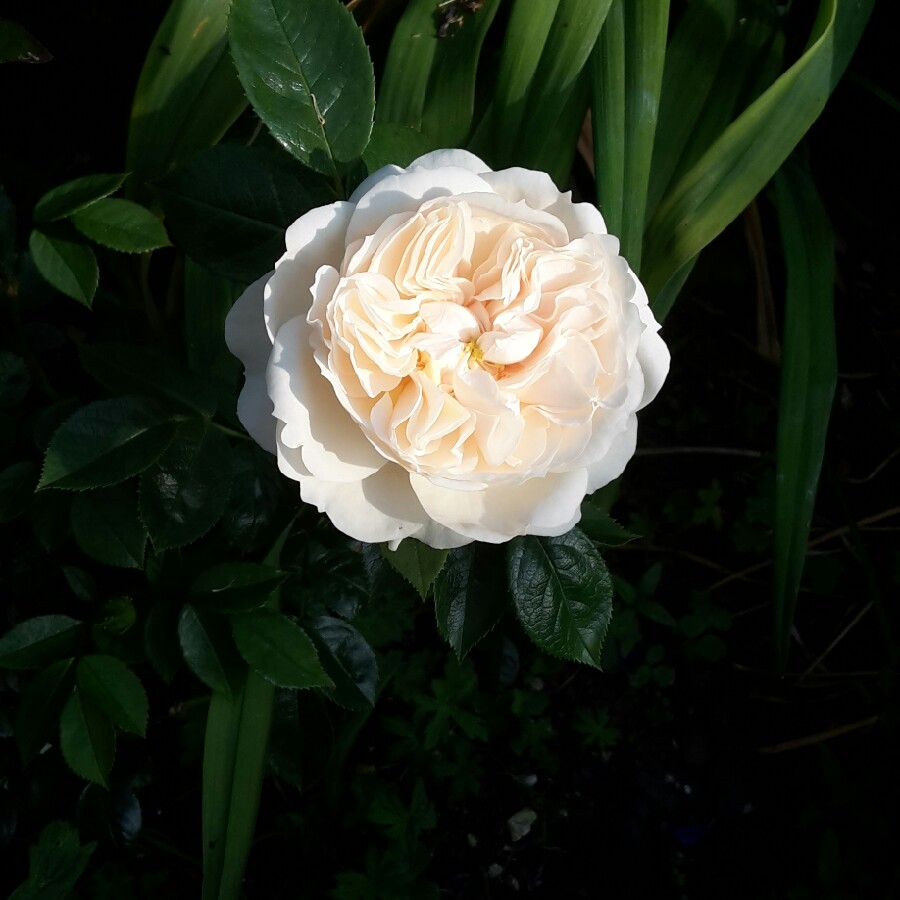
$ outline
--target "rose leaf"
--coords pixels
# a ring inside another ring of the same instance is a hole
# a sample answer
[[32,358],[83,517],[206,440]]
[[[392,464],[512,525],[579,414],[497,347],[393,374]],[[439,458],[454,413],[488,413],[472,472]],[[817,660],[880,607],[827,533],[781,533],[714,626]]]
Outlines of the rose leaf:
[[561,536],[548,538],[529,536],[514,539],[509,545],[507,555],[507,576],[517,615],[525,631],[540,648],[555,656],[599,667],[601,650],[612,613],[612,582],[604,561],[589,539],[576,528]]
[[94,242],[114,250],[127,253],[142,253],[170,245],[164,226],[156,216],[144,207],[125,199],[102,199],[71,215],[70,221],[79,232]]

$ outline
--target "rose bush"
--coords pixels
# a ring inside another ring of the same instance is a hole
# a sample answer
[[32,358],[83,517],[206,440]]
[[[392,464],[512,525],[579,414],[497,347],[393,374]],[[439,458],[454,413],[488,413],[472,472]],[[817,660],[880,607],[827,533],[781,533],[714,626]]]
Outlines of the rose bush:
[[439,549],[475,541],[502,542],[521,534],[560,535],[579,521],[582,498],[618,476],[635,450],[638,411],[656,395],[668,371],[669,357],[641,286],[595,208],[559,192],[546,174],[518,168],[494,172],[467,151],[428,153],[404,170],[390,165],[367,178],[347,201],[308,211],[286,231],[286,252],[272,272],[248,287],[225,321],[227,346],[244,363],[246,380],[238,402],[238,415],[252,437],[276,455],[280,471],[299,482],[301,498],[326,513],[337,528],[360,541],[397,543],[409,535]]

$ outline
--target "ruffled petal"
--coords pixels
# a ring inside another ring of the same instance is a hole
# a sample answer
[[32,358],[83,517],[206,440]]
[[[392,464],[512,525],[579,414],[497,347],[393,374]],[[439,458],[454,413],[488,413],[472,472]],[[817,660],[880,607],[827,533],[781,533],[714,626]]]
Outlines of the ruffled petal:
[[587,470],[580,469],[572,472],[555,474],[511,484],[495,483],[480,491],[457,490],[437,485],[426,477],[416,474],[410,475],[410,482],[425,511],[431,518],[472,539],[492,543],[500,543],[523,534],[554,536],[567,532],[580,519],[580,504],[586,492]]
[[274,402],[274,415],[286,425],[280,435],[280,442],[287,446],[301,448],[303,462],[313,476],[334,482],[358,481],[367,477],[380,469],[386,462],[337,399],[330,383],[323,376],[314,359],[309,339],[310,325],[299,315],[281,327],[277,335],[267,373],[269,394]]
[[490,168],[479,158],[468,151],[459,149],[443,149],[430,152],[417,158],[408,166],[408,170],[419,169],[437,169],[451,167],[466,169],[476,174],[491,172]]

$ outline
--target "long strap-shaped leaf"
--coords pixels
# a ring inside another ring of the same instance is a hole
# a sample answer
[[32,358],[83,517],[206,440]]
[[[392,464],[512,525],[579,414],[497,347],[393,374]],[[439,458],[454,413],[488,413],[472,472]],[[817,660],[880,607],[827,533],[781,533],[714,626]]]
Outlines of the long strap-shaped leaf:
[[[266,767],[267,750],[273,713],[275,687],[252,670],[248,670],[244,684],[231,700],[219,692],[213,692],[209,708],[204,746],[202,803],[203,807],[203,881],[202,900],[238,900],[253,837]],[[266,565],[276,566],[290,529],[290,524],[278,538],[264,561]],[[277,592],[268,603],[277,604]]]
[[133,102],[126,157],[128,169],[135,174],[129,188],[138,195],[144,182],[163,174],[191,153],[216,143],[248,104],[228,52],[225,21],[231,0],[173,0],[171,5],[150,47],[141,73]]
[[729,224],[770,179],[821,112],[826,101],[847,66],[874,5],[874,0],[822,0],[809,47],[802,57],[732,123],[665,198],[647,228],[644,243],[645,264],[642,275],[651,299],[656,297],[670,278]]
[[785,669],[797,596],[805,559],[810,524],[823,457],[827,427],[835,388],[837,368],[833,306],[834,236],[810,174],[794,162],[789,162],[774,180],[776,206],[786,260],[787,284],[783,337],[783,355],[776,455],[776,481],[774,535],[774,588],[775,632],[779,667]]
[[620,236],[621,252],[635,271],[640,270],[642,239],[665,56],[669,8],[668,0],[654,0],[638,3],[615,0],[594,51],[592,67],[594,98],[593,127],[599,206],[606,216],[610,231]]

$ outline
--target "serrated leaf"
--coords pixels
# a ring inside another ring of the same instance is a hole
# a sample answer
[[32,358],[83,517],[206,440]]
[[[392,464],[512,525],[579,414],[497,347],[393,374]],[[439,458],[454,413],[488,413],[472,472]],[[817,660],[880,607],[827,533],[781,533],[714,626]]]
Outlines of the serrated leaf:
[[263,605],[286,578],[287,574],[265,565],[247,562],[231,562],[216,565],[199,574],[190,585],[191,603],[202,604],[219,613],[235,613],[253,610]]
[[8,900],[68,900],[77,881],[84,871],[96,846],[94,841],[81,846],[76,828],[67,822],[57,821],[46,825],[40,835],[37,845],[31,847],[29,851],[30,865],[28,878],[9,896]]
[[617,522],[606,512],[598,508],[589,502],[585,502],[582,507],[582,516],[578,526],[592,541],[608,546],[620,546],[628,543],[638,538],[639,536],[627,530]]
[[254,550],[266,541],[276,523],[276,518],[282,498],[282,483],[277,470],[271,464],[271,457],[254,444],[241,444],[233,448],[233,469],[231,489],[223,517],[223,528],[230,542],[243,550]]
[[306,169],[284,154],[256,147],[222,145],[202,152],[156,184],[166,215],[166,222],[175,244],[190,257],[218,274],[243,283],[250,283],[272,269],[276,260],[283,254],[285,229],[310,209],[333,202],[335,195],[320,176]]
[[374,704],[378,682],[378,667],[374,652],[359,631],[348,622],[334,617],[320,616],[313,623],[312,638],[319,650],[319,658],[325,671],[334,683],[334,688],[327,692],[332,700],[346,709],[359,710],[370,708]]
[[147,696],[140,679],[120,660],[109,655],[92,654],[84,657],[79,661],[76,674],[77,690],[99,708],[113,724],[124,730],[140,736],[145,736],[149,709]]
[[476,551],[469,547],[451,550],[446,563],[437,578],[434,591],[435,612],[439,633],[450,645],[460,659],[464,658],[479,641],[493,629],[509,602],[507,591],[499,577],[500,573],[499,567],[488,568],[483,566],[476,568]]
[[99,707],[76,688],[65,705],[60,721],[60,747],[63,757],[76,775],[108,788],[108,779],[115,758],[115,731],[112,723]]
[[43,472],[37,489],[49,487],[81,489],[111,486],[143,471],[157,459],[172,439],[173,428],[157,405],[145,399],[124,397],[94,402],[76,412],[55,432],[46,453]]
[[28,669],[39,668],[62,656],[69,655],[74,651],[83,627],[81,622],[65,615],[46,615],[29,619],[15,626],[0,637],[0,666],[12,669]]
[[65,183],[45,193],[36,204],[33,217],[35,223],[44,224],[67,217],[91,205],[117,191],[125,181],[127,173],[122,174],[98,174],[82,177]]
[[102,199],[71,215],[70,220],[76,229],[87,238],[110,249],[127,253],[141,253],[168,246],[169,242],[164,226],[152,212],[136,203],[122,199]]
[[526,632],[537,645],[552,655],[598,667],[604,638],[611,618],[613,587],[605,563],[588,538],[576,528],[560,537],[541,538],[532,536],[516,538],[508,544],[507,569],[509,586],[518,618]]
[[179,641],[185,661],[194,674],[209,687],[229,698],[233,697],[239,683],[243,668],[235,650],[234,644],[226,622],[222,617],[199,610],[187,604],[179,615],[178,628]]
[[16,714],[15,731],[16,739],[23,761],[27,764],[57,729],[61,713],[74,685],[75,660],[70,658],[56,661],[37,674],[28,686],[19,703]]
[[231,624],[235,642],[242,657],[259,675],[276,686],[288,688],[333,687],[334,683],[328,676],[320,663],[313,643],[301,627],[284,615],[273,610],[263,609],[231,617]]
[[86,554],[107,565],[142,569],[147,538],[147,532],[139,516],[137,499],[133,492],[116,486],[82,492],[76,495],[71,506],[70,517],[72,532],[78,545]]
[[141,477],[140,500],[141,516],[157,551],[190,543],[205,534],[221,517],[227,499],[231,478],[231,451],[227,440],[223,434],[203,421],[191,420],[180,423],[170,444],[162,455]]
[[443,566],[449,551],[434,549],[412,538],[408,538],[401,542],[397,550],[389,550],[386,544],[381,546],[382,554],[392,567],[412,585],[424,600],[432,584]]
[[286,0],[233,0],[228,25],[230,45],[238,73],[251,104],[279,142],[313,169],[334,176],[340,163],[351,162],[362,154],[371,133],[375,97],[373,68],[364,39],[350,12],[336,0],[306,0],[302,4]]
[[216,409],[216,401],[212,391],[204,381],[180,362],[159,349],[118,342],[79,345],[79,355],[86,370],[101,384],[116,394],[144,394],[207,417],[212,416]]
[[29,248],[34,265],[42,277],[56,289],[90,308],[99,280],[99,270],[93,250],[80,239],[74,239],[61,230],[34,229],[30,235]]

